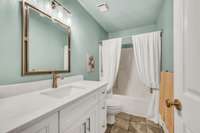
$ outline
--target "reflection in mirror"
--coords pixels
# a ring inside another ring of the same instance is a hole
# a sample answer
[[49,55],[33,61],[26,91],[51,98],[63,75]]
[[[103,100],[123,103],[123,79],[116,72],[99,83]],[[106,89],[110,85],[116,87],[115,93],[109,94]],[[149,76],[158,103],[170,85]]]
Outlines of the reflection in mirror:
[[52,19],[52,17],[34,6],[27,3],[23,3],[23,29],[22,60],[22,66],[23,64],[22,70],[22,74],[24,75],[37,74],[42,74],[55,72],[59,73],[64,72],[70,72],[70,27],[66,25],[57,19]]
[[37,12],[36,12],[32,9],[30,9],[29,12],[29,62],[29,71],[51,71],[64,70],[68,70],[68,36],[65,30],[57,23],[53,23],[51,22],[53,21],[46,17],[41,15]]

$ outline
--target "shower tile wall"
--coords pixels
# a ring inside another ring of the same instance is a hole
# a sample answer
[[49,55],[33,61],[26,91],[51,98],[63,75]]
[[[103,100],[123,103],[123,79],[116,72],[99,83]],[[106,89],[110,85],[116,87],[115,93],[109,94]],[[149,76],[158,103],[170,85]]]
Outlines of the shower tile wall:
[[136,64],[134,59],[134,55],[133,48],[122,48],[121,55],[120,63],[119,68],[118,75],[113,89],[113,93],[116,94],[129,96],[138,97],[149,97],[149,89],[145,88],[145,87],[142,82],[140,82],[137,71]]

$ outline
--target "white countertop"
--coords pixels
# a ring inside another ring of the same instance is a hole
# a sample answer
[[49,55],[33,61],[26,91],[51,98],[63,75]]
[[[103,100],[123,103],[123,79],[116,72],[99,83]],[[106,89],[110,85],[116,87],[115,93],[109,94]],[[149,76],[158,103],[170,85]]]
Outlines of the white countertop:
[[77,100],[83,96],[84,96],[106,85],[106,82],[90,81],[81,80],[83,81],[79,81],[64,85],[65,86],[69,86],[71,85],[84,87],[87,90],[83,92],[85,93],[78,94],[72,97],[59,98],[55,98],[45,95],[41,94],[41,92],[52,90],[52,88],[33,92],[20,95],[6,98],[2,99],[0,99],[0,133],[4,133],[9,132],[22,127],[31,123],[46,116],[50,114],[58,111],[65,106],[73,101]]

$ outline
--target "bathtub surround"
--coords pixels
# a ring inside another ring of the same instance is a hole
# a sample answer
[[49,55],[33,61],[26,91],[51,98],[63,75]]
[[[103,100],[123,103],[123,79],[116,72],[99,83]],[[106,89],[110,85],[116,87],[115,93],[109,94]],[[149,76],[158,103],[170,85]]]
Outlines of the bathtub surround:
[[[140,80],[139,78],[134,55],[133,48],[122,48],[121,53],[121,57],[119,67],[118,75],[113,89],[113,93],[116,94],[120,95],[124,95],[132,97],[148,99],[150,96],[149,91]],[[132,47],[134,46],[131,44],[127,45]],[[122,45],[122,47],[126,46],[126,45]]]
[[[21,18],[21,11],[20,0],[0,0],[0,29],[1,27],[0,34],[1,35],[0,42],[0,71],[1,69],[0,76],[0,85],[6,84],[10,84],[23,82],[34,81],[51,78],[51,75],[29,76],[21,77]],[[86,79],[95,80],[99,80],[99,75],[98,71],[91,73],[87,73],[85,63],[86,53],[88,52],[95,56],[96,60],[96,69],[99,70],[98,57],[98,46],[97,41],[107,39],[108,35],[106,31],[88,14],[76,0],[68,0],[66,1],[61,1],[73,14],[71,18],[72,24],[71,31],[72,29],[71,42],[72,46],[71,63],[71,69],[72,67],[71,73],[65,76],[68,76],[76,74],[83,74]]]

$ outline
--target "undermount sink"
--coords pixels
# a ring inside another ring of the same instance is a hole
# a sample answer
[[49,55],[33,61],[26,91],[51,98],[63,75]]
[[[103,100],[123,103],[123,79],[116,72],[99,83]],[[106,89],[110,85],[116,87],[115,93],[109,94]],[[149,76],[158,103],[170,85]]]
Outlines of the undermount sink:
[[61,98],[70,97],[75,95],[80,94],[86,91],[86,89],[81,87],[73,86],[65,86],[67,87],[56,88],[53,90],[48,91],[44,92],[41,92],[41,94],[49,96],[56,98]]

